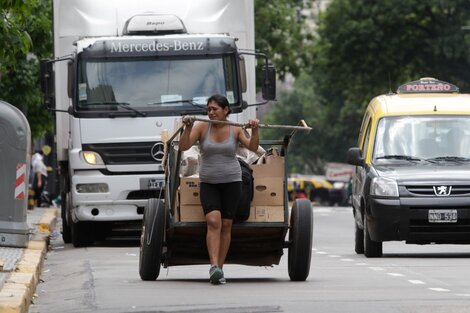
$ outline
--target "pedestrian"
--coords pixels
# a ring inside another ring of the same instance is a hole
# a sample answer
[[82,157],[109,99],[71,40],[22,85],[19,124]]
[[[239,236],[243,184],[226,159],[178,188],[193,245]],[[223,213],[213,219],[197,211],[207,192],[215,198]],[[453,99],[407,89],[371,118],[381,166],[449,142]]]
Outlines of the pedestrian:
[[44,189],[47,184],[47,168],[44,162],[44,153],[41,151],[35,154],[35,159],[33,163],[33,173],[34,171],[33,185],[35,204],[37,206],[41,206],[41,195]]
[[[232,224],[242,189],[242,177],[241,168],[236,155],[236,151],[240,143],[253,152],[258,150],[259,138],[258,128],[259,122],[256,118],[248,121],[253,132],[249,139],[243,129],[225,124],[205,122],[194,123],[190,117],[186,117],[182,119],[185,126],[179,142],[179,148],[183,151],[187,150],[198,141],[201,153],[201,162],[199,174],[200,184],[200,199],[204,212],[207,225],[206,241],[210,262],[210,283],[215,284],[221,284],[225,283],[223,267],[230,244]],[[226,121],[231,109],[227,98],[216,93],[207,100],[207,113],[210,121]]]

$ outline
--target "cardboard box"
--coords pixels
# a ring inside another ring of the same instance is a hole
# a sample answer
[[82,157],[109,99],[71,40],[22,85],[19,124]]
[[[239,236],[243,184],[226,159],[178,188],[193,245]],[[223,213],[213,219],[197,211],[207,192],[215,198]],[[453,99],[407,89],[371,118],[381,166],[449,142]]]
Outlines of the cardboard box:
[[252,206],[250,209],[250,216],[247,222],[284,222],[284,206]]
[[266,163],[250,165],[253,170],[253,176],[256,180],[256,178],[260,178],[273,177],[284,178],[284,158],[282,157],[269,156],[264,159]]
[[179,210],[179,221],[182,222],[205,222],[205,216],[201,205],[180,205]]
[[199,177],[195,177],[191,176],[192,177],[182,177],[180,180],[180,197],[179,201],[180,205],[200,205],[199,188],[200,188]]
[[277,177],[269,177],[259,178],[255,177],[254,182],[254,194],[253,199],[251,204],[254,206],[284,206],[284,179]]

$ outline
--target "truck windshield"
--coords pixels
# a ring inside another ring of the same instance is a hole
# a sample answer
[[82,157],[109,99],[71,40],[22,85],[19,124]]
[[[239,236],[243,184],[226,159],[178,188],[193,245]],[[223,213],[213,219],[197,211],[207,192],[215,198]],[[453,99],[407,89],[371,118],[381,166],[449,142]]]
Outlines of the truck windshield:
[[124,103],[141,111],[149,111],[162,109],[183,110],[189,106],[206,107],[207,98],[216,93],[225,95],[231,104],[237,103],[239,99],[236,75],[235,59],[232,55],[223,57],[170,59],[166,58],[152,59],[146,58],[98,59],[82,60],[79,67],[78,92],[78,110],[104,110],[115,108],[112,103]]
[[408,160],[455,161],[467,161],[470,156],[470,116],[432,115],[434,116],[416,116],[394,117],[386,117],[381,119],[378,124],[373,156],[374,160],[388,161],[392,159]]

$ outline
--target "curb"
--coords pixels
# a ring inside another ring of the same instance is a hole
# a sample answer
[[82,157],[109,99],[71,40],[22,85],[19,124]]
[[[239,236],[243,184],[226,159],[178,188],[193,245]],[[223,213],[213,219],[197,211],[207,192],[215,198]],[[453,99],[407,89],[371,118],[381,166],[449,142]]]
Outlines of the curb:
[[45,257],[46,255],[50,237],[57,223],[58,210],[55,208],[45,209],[45,212],[40,219],[27,246],[24,250],[23,255],[16,265],[15,271],[11,273],[0,290],[0,312],[5,313],[27,313],[30,305],[35,295],[36,287],[39,282]]

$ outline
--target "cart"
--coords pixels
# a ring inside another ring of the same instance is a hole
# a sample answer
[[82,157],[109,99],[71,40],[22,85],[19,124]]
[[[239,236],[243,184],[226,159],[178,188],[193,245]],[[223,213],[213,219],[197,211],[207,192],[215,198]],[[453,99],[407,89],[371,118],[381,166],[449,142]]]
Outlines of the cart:
[[[308,199],[295,199],[290,210],[287,193],[287,164],[289,143],[299,127],[279,140],[261,140],[260,145],[267,151],[278,151],[279,155],[272,158],[275,162],[270,164],[252,165],[254,174],[255,188],[250,217],[247,221],[233,224],[231,244],[224,264],[236,264],[256,266],[269,266],[278,265],[284,253],[284,249],[288,249],[288,274],[291,281],[305,281],[309,274],[312,246],[313,224],[313,215],[311,203]],[[186,179],[180,177],[180,168],[182,153],[178,148],[178,143],[175,139],[182,130],[182,126],[166,143],[165,157],[163,163],[165,170],[165,184],[160,197],[150,199],[144,213],[140,244],[139,273],[142,280],[157,280],[161,267],[167,268],[172,266],[208,264],[209,260],[206,244],[206,225],[201,207],[182,204],[180,192],[183,192],[181,182]],[[266,190],[256,191],[259,183],[268,185]],[[263,198],[264,191],[268,191],[268,198]],[[275,174],[278,177],[268,177]]]

